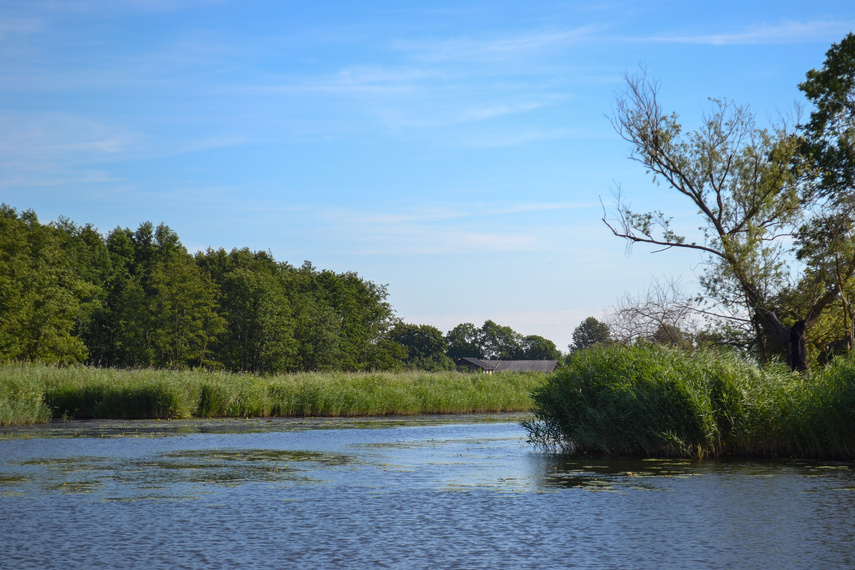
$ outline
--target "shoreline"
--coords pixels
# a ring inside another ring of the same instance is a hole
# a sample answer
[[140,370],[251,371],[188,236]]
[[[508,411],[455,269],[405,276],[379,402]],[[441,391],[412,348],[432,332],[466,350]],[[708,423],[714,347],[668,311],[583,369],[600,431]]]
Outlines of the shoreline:
[[532,413],[518,412],[500,412],[496,413],[478,413],[329,417],[316,416],[308,417],[238,417],[171,419],[94,419],[69,420],[55,419],[45,423],[0,426],[0,440],[4,439],[97,437],[106,438],[143,438],[177,436],[212,433],[255,433],[288,432],[323,429],[377,429],[384,428],[469,423],[519,423],[532,417]]

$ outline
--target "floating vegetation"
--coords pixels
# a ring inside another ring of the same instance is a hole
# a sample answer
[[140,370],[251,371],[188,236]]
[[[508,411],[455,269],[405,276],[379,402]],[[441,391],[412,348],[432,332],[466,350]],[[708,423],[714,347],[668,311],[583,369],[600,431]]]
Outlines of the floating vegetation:
[[[10,467],[23,469],[23,474],[0,474],[0,492],[6,487],[34,483],[44,490],[68,493],[86,493],[117,485],[128,486],[143,498],[164,497],[162,490],[183,485],[203,485],[232,486],[254,482],[304,483],[315,481],[307,473],[323,468],[347,467],[358,463],[354,457],[347,454],[297,450],[253,449],[205,449],[173,451],[129,459],[94,456],[46,457],[7,463]],[[158,491],[153,495],[138,492],[142,490]],[[185,489],[182,496],[193,493]],[[111,500],[122,500],[120,495]]]
[[544,467],[544,483],[546,487],[575,488],[598,491],[619,491],[631,489],[642,490],[664,490],[657,480],[668,478],[684,478],[697,476],[698,461],[673,460],[669,459],[658,460],[615,459],[594,463],[584,458],[577,459],[564,455],[556,454],[548,457],[547,462]]
[[14,485],[26,483],[30,481],[30,478],[20,475],[14,475],[4,474],[0,473],[0,486],[9,485]]

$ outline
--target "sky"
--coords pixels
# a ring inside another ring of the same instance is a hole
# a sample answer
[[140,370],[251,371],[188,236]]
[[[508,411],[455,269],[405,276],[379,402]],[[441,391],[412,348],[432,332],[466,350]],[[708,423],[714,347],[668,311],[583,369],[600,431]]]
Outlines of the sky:
[[686,129],[696,128],[711,98],[728,98],[755,111],[760,124],[772,124],[804,101],[797,87],[809,69],[822,67],[826,50],[855,28],[853,1],[775,2],[416,0],[409,1],[169,0],[1,0],[0,5],[0,201],[20,210],[33,209],[44,224],[62,216],[105,233],[149,221],[169,225],[191,252],[212,248],[264,250],[298,267],[307,259],[320,269],[351,271],[388,289],[388,300],[404,322],[433,325],[446,332],[459,323],[492,320],[522,333],[547,337],[565,351],[575,327],[589,315],[599,319],[626,294],[641,295],[654,279],[678,279],[691,291],[703,260],[695,254],[627,247],[601,221],[617,190],[638,209],[655,208],[674,214],[679,227],[693,228],[695,214],[627,157],[631,149],[615,132],[609,120],[626,75],[644,69],[659,82],[662,105],[679,114]]

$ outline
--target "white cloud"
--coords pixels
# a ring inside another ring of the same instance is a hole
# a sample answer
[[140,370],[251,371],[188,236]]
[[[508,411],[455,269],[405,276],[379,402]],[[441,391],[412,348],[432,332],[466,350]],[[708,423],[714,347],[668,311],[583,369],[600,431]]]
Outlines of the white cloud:
[[377,95],[397,95],[414,92],[424,80],[436,78],[437,73],[429,70],[416,68],[373,65],[354,65],[342,69],[335,73],[311,77],[297,77],[267,85],[259,85],[238,89],[246,92],[282,94],[295,93],[368,94]]
[[495,148],[510,147],[544,141],[575,138],[575,130],[566,128],[522,127],[505,128],[500,130],[491,129],[485,132],[469,132],[454,141],[450,141],[449,145],[467,148]]
[[767,44],[786,44],[810,42],[827,42],[829,37],[836,38],[851,31],[855,28],[855,20],[847,21],[812,21],[806,22],[784,21],[777,24],[755,26],[742,31],[728,33],[688,35],[663,35],[647,38],[643,41],[670,43],[677,43],[723,45]]
[[566,220],[551,221],[545,219],[541,213],[547,211],[559,212],[595,207],[599,208],[599,204],[547,203],[528,202],[519,204],[494,205],[479,203],[459,203],[406,208],[399,211],[386,212],[339,208],[335,209],[317,208],[312,215],[324,229],[323,234],[334,243],[345,244],[348,250],[357,255],[429,255],[466,252],[471,254],[495,252],[529,252],[564,251],[575,241],[564,235],[573,228]]
[[543,102],[520,102],[522,103],[500,104],[466,110],[460,115],[459,120],[463,122],[478,121],[491,119],[511,114],[516,114],[523,113],[543,107],[547,103]]
[[496,209],[488,210],[491,214],[502,214],[545,211],[554,210],[572,210],[596,207],[601,208],[600,202],[592,202],[590,203],[527,203],[515,205],[511,205],[506,207]]
[[42,20],[33,18],[9,18],[0,20],[0,41],[6,40],[8,36],[22,34],[30,34],[43,31],[44,27]]
[[461,38],[416,41],[410,40],[399,40],[391,44],[393,48],[411,54],[413,58],[427,62],[462,61],[479,62],[497,62],[528,57],[561,50],[571,45],[589,41],[594,38],[605,28],[598,25],[591,25],[571,30],[535,32],[483,39]]
[[466,216],[464,212],[451,208],[436,208],[429,207],[411,211],[386,213],[336,209],[334,210],[322,210],[320,214],[325,221],[336,224],[349,224],[386,227],[396,225],[404,224],[437,222],[460,218]]
[[32,114],[0,114],[0,161],[6,168],[28,164],[34,168],[49,164],[66,164],[97,161],[121,153],[138,144],[145,137],[120,125],[108,125],[65,113],[36,113]]

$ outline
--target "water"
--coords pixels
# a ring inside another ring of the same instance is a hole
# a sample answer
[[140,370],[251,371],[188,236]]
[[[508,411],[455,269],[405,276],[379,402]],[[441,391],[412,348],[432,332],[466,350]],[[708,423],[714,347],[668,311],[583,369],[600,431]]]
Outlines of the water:
[[853,464],[798,461],[641,461],[565,458],[530,449],[516,417],[471,417],[454,419],[306,421],[76,422],[37,428],[5,428],[0,438],[0,519],[3,523],[0,568],[116,567],[129,568],[201,568],[224,567],[287,568],[552,568],[580,567],[683,568],[826,568],[855,566],[855,470]]

